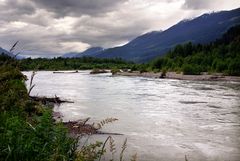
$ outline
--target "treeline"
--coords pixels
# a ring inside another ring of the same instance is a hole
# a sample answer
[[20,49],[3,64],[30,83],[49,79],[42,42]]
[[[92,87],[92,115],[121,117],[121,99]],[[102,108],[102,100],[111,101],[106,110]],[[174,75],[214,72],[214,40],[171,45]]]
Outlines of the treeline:
[[163,70],[168,71],[173,71],[182,72],[185,74],[200,74],[203,72],[216,72],[223,73],[227,75],[233,75],[240,76],[240,25],[238,25],[229,29],[222,37],[214,42],[205,45],[197,44],[195,45],[190,42],[182,45],[178,45],[170,51],[163,57],[158,58],[154,60],[146,66],[147,70],[159,71]]
[[101,69],[123,68],[130,68],[134,65],[132,64],[134,63],[125,61],[119,58],[111,59],[102,59],[90,57],[74,58],[63,58],[59,57],[57,58],[49,59],[45,58],[41,58],[33,59],[29,58],[21,60],[19,60],[19,66],[22,71],[31,70],[82,70],[98,68]]

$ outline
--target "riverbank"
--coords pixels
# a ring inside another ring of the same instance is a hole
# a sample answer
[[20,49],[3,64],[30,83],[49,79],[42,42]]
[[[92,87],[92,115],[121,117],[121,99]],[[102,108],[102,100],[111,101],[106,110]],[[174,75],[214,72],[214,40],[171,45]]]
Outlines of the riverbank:
[[140,73],[139,71],[135,71],[133,72],[118,72],[115,74],[113,75],[120,76],[128,76],[141,77],[152,78],[169,79],[185,80],[200,81],[235,81],[240,82],[240,77],[234,76],[226,76],[222,74],[207,74],[205,73],[201,75],[184,75],[181,73],[179,74],[175,72],[167,72],[165,77],[163,78],[161,78],[162,73],[160,72],[156,73],[152,72],[146,72]]

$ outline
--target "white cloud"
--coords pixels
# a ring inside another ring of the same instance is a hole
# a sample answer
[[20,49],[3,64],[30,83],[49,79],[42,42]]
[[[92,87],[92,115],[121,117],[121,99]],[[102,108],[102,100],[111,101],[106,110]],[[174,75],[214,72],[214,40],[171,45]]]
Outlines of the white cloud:
[[90,48],[90,45],[85,43],[79,42],[60,42],[60,44],[63,48],[65,51],[73,52],[86,50],[89,46]]

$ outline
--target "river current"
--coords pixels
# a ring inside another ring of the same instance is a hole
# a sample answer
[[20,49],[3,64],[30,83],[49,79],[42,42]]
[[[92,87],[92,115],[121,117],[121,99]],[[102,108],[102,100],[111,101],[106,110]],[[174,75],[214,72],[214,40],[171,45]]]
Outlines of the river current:
[[[35,87],[32,92],[32,95],[47,96],[56,96],[69,100],[74,101],[74,103],[66,103],[55,107],[54,110],[62,113],[64,121],[81,119],[91,117],[91,122],[98,122],[106,118],[112,117],[119,119],[118,121],[103,127],[102,131],[123,134],[119,136],[112,136],[120,147],[126,137],[127,139],[126,159],[137,152],[138,160],[147,161],[156,161],[160,160],[173,161],[179,160],[184,161],[185,154],[189,161],[240,161],[240,83],[234,82],[222,82],[194,81],[144,78],[138,77],[133,77],[111,76],[111,74],[106,74],[90,75],[88,71],[79,71],[79,73],[59,73],[55,74],[50,71],[42,71],[37,73],[34,79]],[[105,140],[107,135],[95,135],[89,138],[89,142],[96,140]],[[31,72],[22,72],[30,78]],[[27,86],[30,82],[26,82]]]

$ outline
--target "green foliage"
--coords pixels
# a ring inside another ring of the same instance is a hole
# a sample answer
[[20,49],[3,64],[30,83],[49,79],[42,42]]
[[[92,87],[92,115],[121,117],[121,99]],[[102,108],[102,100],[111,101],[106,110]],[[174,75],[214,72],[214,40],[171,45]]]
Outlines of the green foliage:
[[112,75],[116,74],[117,73],[121,71],[117,68],[114,68],[112,69],[111,70]]
[[31,58],[20,60],[19,63],[20,69],[24,71],[29,70],[77,70],[96,69],[106,69],[119,68],[117,69],[126,68],[131,68],[134,64],[131,62],[127,62],[123,60],[118,58],[114,59],[102,59],[89,57],[75,58],[62,58],[57,58],[49,59],[43,58],[31,59]]
[[197,65],[185,64],[184,64],[182,68],[183,74],[188,75],[197,75],[201,74],[201,67]]
[[149,64],[150,68],[154,71],[158,68],[160,70],[164,68],[171,71],[176,71],[178,72],[183,71],[184,74],[199,74],[202,72],[218,72],[225,73],[229,75],[233,75],[240,76],[240,70],[239,72],[240,66],[240,24],[230,29],[227,33],[223,35],[221,39],[216,40],[215,42],[204,45],[198,44],[194,45],[191,43],[187,43],[182,45],[178,45],[173,49],[167,53],[165,57],[157,58],[150,63]]
[[240,57],[237,58],[239,59],[235,59],[231,61],[230,62],[228,66],[228,71],[227,71],[229,75],[240,76]]
[[167,73],[167,70],[166,69],[162,69],[160,78],[165,78]]
[[0,67],[0,87],[1,91],[0,96],[0,103],[1,109],[0,107],[0,112],[3,112],[7,110],[13,110],[13,109],[17,110],[23,107],[24,101],[22,100],[26,100],[28,97],[26,88],[24,84],[25,77],[22,74],[18,69],[10,65],[3,65],[1,66]]
[[74,161],[94,161],[101,157],[105,152],[105,150],[103,151],[101,150],[102,144],[101,142],[96,142],[96,143],[85,146],[83,146],[77,154],[76,160]]
[[148,72],[148,66],[145,64],[141,64],[143,65],[139,65],[138,68],[139,72],[141,73]]
[[0,159],[15,161],[28,160],[72,160],[75,158],[76,143],[76,139],[70,138],[67,134],[67,130],[60,124],[55,124],[52,119],[52,111],[35,102],[31,101],[28,96],[26,88],[24,82],[26,79],[24,75],[20,72],[16,66],[14,66],[15,62],[10,60],[8,63],[3,63],[0,67],[0,106],[1,104],[0,113],[0,122],[1,120],[0,129]]
[[14,115],[10,115],[5,112],[5,115],[1,114],[1,121],[4,121],[0,128],[2,129],[1,134],[1,147],[0,158],[5,158],[5,160],[12,160],[10,161],[19,160],[73,160],[74,156],[75,148],[75,140],[66,136],[66,129],[64,129],[62,125],[55,125],[53,124],[50,111],[44,111],[42,116],[38,116],[37,118],[33,118],[30,120],[26,120],[25,118]]

